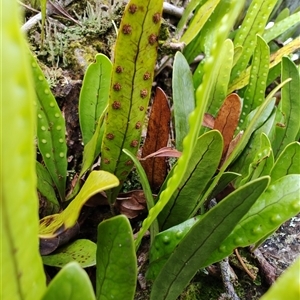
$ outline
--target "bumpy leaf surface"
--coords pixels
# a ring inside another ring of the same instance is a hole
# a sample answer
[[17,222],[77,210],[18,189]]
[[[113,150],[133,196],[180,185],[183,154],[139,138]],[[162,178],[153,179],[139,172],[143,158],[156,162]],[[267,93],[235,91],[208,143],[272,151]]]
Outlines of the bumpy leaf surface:
[[151,295],[151,299],[166,299],[170,300],[176,299],[184,288],[195,274],[198,269],[207,266],[207,260],[211,254],[220,244],[223,239],[230,234],[232,230],[239,221],[249,209],[268,185],[269,179],[264,177],[245,185],[232,193],[224,199],[195,224],[186,236],[185,236],[166,263],[153,284]]
[[61,112],[42,71],[32,54],[30,53],[32,71],[35,85],[35,89],[37,97],[36,105],[37,107],[37,131],[38,147],[42,155],[45,164],[58,190],[61,200],[65,200],[65,194],[67,170],[67,148],[65,136],[66,132],[65,122],[62,116]]
[[1,72],[1,120],[0,124],[1,140],[0,171],[0,199],[1,253],[1,276],[0,299],[27,300],[40,299],[46,287],[46,281],[41,259],[38,252],[38,201],[36,191],[35,156],[35,149],[33,144],[35,129],[35,112],[33,104],[35,96],[27,51],[28,47],[23,39],[20,29],[19,21],[21,17],[19,13],[20,9],[16,1],[5,0],[1,2],[1,44],[1,64],[3,68]]

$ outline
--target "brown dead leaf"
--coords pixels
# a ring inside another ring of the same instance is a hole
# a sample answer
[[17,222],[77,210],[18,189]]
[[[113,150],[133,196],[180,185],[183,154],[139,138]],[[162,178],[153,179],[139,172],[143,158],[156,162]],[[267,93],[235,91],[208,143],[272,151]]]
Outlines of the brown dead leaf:
[[241,110],[241,102],[239,96],[234,93],[227,96],[217,115],[215,119],[214,125],[214,129],[216,129],[220,131],[223,137],[224,142],[224,146],[222,156],[222,161],[226,154],[231,141],[232,141],[233,136],[239,121],[239,118]]
[[224,163],[226,161],[241,139],[243,135],[244,131],[240,131],[230,143],[228,149],[227,154],[226,152],[226,156],[223,162]]
[[116,202],[115,203],[116,208],[118,209],[120,213],[125,215],[129,218],[131,219],[137,217],[141,212],[145,211],[147,207],[144,192],[139,190],[134,190],[127,193],[123,193],[119,194]]
[[211,114],[205,113],[204,116],[203,120],[202,125],[208,128],[213,129],[214,127],[214,122],[215,122],[214,118]]
[[[142,153],[142,157],[145,157],[157,151],[162,148],[167,146],[168,141],[169,137],[170,123],[171,114],[166,95],[163,90],[158,87],[156,91],[148,124],[147,134]],[[154,157],[141,162],[144,168],[148,178],[150,185],[153,190],[157,190],[161,185],[166,177],[167,171],[167,165],[164,157]]]

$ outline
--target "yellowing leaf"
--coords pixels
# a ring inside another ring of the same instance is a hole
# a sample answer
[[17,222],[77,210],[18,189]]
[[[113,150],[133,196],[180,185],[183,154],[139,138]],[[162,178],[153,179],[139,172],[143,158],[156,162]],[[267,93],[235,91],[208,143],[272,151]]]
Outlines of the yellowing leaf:
[[77,220],[82,207],[90,197],[102,191],[115,187],[119,184],[118,180],[114,175],[104,171],[92,171],[76,197],[62,213],[48,216],[40,220],[40,225],[39,234],[40,238],[53,238],[57,236],[68,229],[74,226]]

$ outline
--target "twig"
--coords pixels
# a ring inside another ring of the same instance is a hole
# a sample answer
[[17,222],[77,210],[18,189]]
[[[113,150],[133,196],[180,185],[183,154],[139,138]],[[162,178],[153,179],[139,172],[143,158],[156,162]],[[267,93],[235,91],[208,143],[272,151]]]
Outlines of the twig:
[[252,252],[259,263],[259,268],[266,281],[270,286],[275,282],[276,278],[276,270],[265,258],[259,249],[256,249]]
[[25,5],[27,4],[20,2],[22,1],[17,1],[18,3],[19,4],[29,10],[34,12],[38,13],[39,11],[28,5]]
[[[180,19],[182,16],[184,11],[184,7],[178,7],[174,5],[167,2],[163,2],[163,12],[178,18]],[[128,3],[129,1],[130,0],[125,0],[124,3]]]
[[163,12],[178,18],[181,18],[183,14],[184,10],[184,8],[180,8],[167,2],[164,2],[163,5]]
[[[77,24],[81,25],[80,23],[70,16],[58,2],[54,2],[48,1],[47,4],[46,15],[49,16],[50,16],[54,14],[60,14],[65,17],[71,20]],[[23,32],[27,32],[29,30],[42,19],[42,15],[40,11],[39,13],[38,13],[27,21],[21,28],[21,29]],[[70,0],[68,4],[72,2],[74,0]]]
[[230,299],[235,300],[240,300],[234,289],[233,285],[231,281],[230,274],[230,266],[228,261],[228,257],[226,258],[220,262],[220,266],[222,277],[222,278],[226,292],[230,298]]
[[170,66],[172,69],[171,58],[171,57],[166,55],[166,56],[163,57],[158,64],[158,66],[156,66],[155,71],[155,78],[165,67]]
[[137,279],[140,285],[141,289],[145,290],[147,285],[145,275],[140,272],[143,267],[146,263],[148,259],[148,254],[144,252],[141,252],[138,257],[138,277]]
[[237,257],[237,258],[245,271],[253,281],[257,278],[249,271],[249,270],[245,264],[243,260],[238,251],[238,249],[235,249],[235,253]]
[[24,32],[27,32],[29,30],[37,23],[42,19],[42,15],[40,11],[39,13],[34,16],[27,21],[26,23],[21,26],[21,30]]

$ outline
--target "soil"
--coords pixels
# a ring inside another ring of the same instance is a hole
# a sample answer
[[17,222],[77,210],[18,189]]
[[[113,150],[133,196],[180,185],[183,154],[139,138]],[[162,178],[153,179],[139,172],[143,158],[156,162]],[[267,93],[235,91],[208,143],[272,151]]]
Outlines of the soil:
[[[49,83],[66,120],[69,170],[68,189],[71,189],[72,179],[79,172],[82,159],[83,146],[82,145],[78,114],[78,101],[84,72],[89,63],[93,62],[95,54],[100,52],[112,59],[113,53],[113,46],[116,36],[114,25],[118,27],[124,6],[123,1],[111,1],[115,4],[102,4],[97,6],[94,1],[72,1],[65,9],[69,15],[83,24],[81,27],[57,11],[49,17],[46,22],[44,43],[41,47],[41,24],[37,24],[27,32],[32,49],[36,54],[42,66]],[[241,251],[241,255],[247,259],[250,267],[258,268],[257,279],[253,280],[246,274],[245,270],[235,263],[236,259],[234,255],[230,258],[230,263],[237,278],[234,285],[237,293],[241,299],[259,299],[279,275],[296,259],[300,251],[300,214],[284,224],[257,249],[261,251],[250,255],[248,250]],[[220,274],[219,266],[215,265],[199,272],[179,299],[226,299],[224,286]],[[153,86],[160,86],[171,100],[172,94],[171,88],[172,80],[172,55],[176,51],[160,47],[157,65],[157,75]],[[109,215],[111,210],[106,206],[102,206],[101,210],[85,208],[84,224],[81,228],[79,237],[84,237],[96,241],[96,232],[98,223]],[[148,241],[146,237],[139,252],[139,262],[141,266],[137,293],[135,299],[148,299],[150,286],[144,279],[147,262]],[[164,14],[161,38],[165,40],[173,35],[178,17],[168,14]],[[131,220],[133,228],[136,231],[144,215],[141,214]],[[139,187],[139,183],[132,176],[128,183],[130,189]],[[95,283],[95,267],[86,269],[94,285]],[[52,268],[45,268],[50,280],[58,270]],[[31,18],[35,13],[26,9],[26,19]],[[182,1],[167,1],[179,7],[183,5]],[[43,210],[41,206],[40,213],[43,217]],[[261,253],[262,258],[258,259]],[[101,20],[97,16],[101,15]]]

